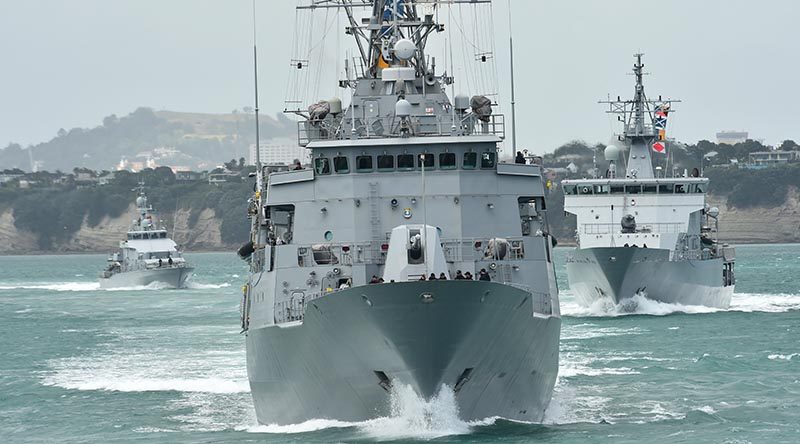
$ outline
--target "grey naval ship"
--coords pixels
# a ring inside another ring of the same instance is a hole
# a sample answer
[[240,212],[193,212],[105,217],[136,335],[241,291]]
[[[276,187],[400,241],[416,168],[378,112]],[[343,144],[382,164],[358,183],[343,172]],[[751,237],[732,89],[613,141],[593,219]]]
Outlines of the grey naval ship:
[[143,186],[140,186],[138,195],[136,199],[137,215],[127,233],[126,239],[120,242],[119,250],[110,256],[99,280],[101,288],[120,288],[151,285],[157,283],[168,288],[184,288],[193,270],[186,262],[174,241],[169,237],[166,229],[155,216],[155,212],[148,202]]
[[[410,387],[423,399],[431,400],[443,390],[452,390],[463,421],[497,416],[515,420],[541,421],[550,401],[557,375],[561,319],[552,256],[554,241],[548,230],[541,166],[498,163],[498,145],[504,137],[504,116],[492,112],[492,102],[484,96],[455,96],[452,103],[445,89],[454,79],[436,72],[434,59],[425,54],[427,38],[443,30],[433,14],[420,15],[420,9],[440,6],[434,1],[340,1],[313,1],[315,8],[335,8],[349,16],[348,32],[358,40],[362,69],[340,85],[350,91],[351,102],[343,109],[338,99],[313,104],[299,125],[300,144],[311,151],[311,168],[257,175],[257,187],[249,211],[252,224],[251,240],[238,253],[250,263],[250,277],[243,289],[242,327],[246,335],[247,369],[258,422],[265,424],[292,424],[314,419],[357,421],[390,415],[392,390]],[[365,19],[356,19],[355,7],[363,8]],[[483,280],[462,278],[469,273]]]
[[[705,198],[709,182],[696,168],[690,173],[673,167],[670,175],[670,157],[665,155],[667,119],[676,100],[651,100],[646,97],[643,83],[644,67],[641,54],[637,54],[633,71],[636,81],[634,98],[630,100],[611,100],[599,102],[609,105],[609,113],[618,116],[624,127],[618,141],[630,151],[627,161],[619,173],[617,166],[621,152],[616,146],[608,146],[604,153],[609,166],[605,176],[588,179],[562,181],[566,211],[577,216],[577,247],[568,258],[566,265],[570,286],[580,304],[590,306],[601,300],[630,309],[635,309],[634,295],[639,295],[657,302],[725,308],[729,306],[734,289],[735,279],[734,273],[735,249],[718,241],[719,209],[708,205]],[[663,153],[656,161],[651,153]]]

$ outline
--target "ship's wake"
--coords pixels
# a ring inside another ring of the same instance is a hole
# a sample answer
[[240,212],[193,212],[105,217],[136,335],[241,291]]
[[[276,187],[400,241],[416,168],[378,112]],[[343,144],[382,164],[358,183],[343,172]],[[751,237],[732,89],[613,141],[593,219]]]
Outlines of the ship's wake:
[[[57,292],[80,292],[103,291],[117,292],[120,291],[144,291],[163,290],[171,287],[168,283],[156,282],[146,285],[113,287],[105,289],[101,288],[99,282],[77,282],[34,282],[12,283],[0,283],[0,291],[21,290],[41,290]],[[203,290],[229,288],[232,284],[228,283],[216,284],[198,283],[190,281],[186,283],[189,290]]]
[[701,306],[664,303],[648,299],[645,294],[639,293],[616,304],[609,300],[601,299],[597,300],[589,307],[580,306],[568,292],[564,292],[564,298],[561,305],[562,315],[573,317],[613,317],[631,315],[640,315],[663,316],[675,313],[700,314],[730,311],[731,312],[755,312],[776,313],[800,310],[800,295],[780,294],[761,294],[739,293],[734,294],[729,309],[723,309]]

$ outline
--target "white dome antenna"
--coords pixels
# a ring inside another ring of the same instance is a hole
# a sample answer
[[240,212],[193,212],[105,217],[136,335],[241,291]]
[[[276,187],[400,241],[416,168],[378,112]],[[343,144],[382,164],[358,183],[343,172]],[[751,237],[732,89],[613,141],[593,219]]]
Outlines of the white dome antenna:
[[416,54],[417,48],[416,44],[412,41],[408,39],[399,39],[394,45],[394,55],[400,60],[404,61],[408,61],[412,59]]

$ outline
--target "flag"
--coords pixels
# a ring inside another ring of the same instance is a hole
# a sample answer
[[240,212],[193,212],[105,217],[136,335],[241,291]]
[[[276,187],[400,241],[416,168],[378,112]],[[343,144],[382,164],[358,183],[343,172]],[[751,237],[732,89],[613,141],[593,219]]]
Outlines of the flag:
[[661,142],[657,142],[652,145],[653,152],[654,151],[660,153],[665,153],[666,149],[665,143]]

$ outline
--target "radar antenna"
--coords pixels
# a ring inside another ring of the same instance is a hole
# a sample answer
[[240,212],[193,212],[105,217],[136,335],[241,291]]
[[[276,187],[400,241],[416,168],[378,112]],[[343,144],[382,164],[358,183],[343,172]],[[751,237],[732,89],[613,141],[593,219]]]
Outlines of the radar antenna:
[[630,146],[626,177],[643,179],[654,178],[653,162],[651,152],[658,152],[662,153],[666,151],[666,127],[668,114],[675,112],[671,104],[682,102],[680,100],[664,99],[660,96],[655,100],[648,99],[645,93],[643,79],[645,74],[642,59],[644,54],[637,52],[633,71],[636,81],[634,99],[624,100],[618,96],[616,100],[602,100],[597,103],[610,105],[607,114],[618,114],[618,120],[623,123],[623,131],[617,138]]

